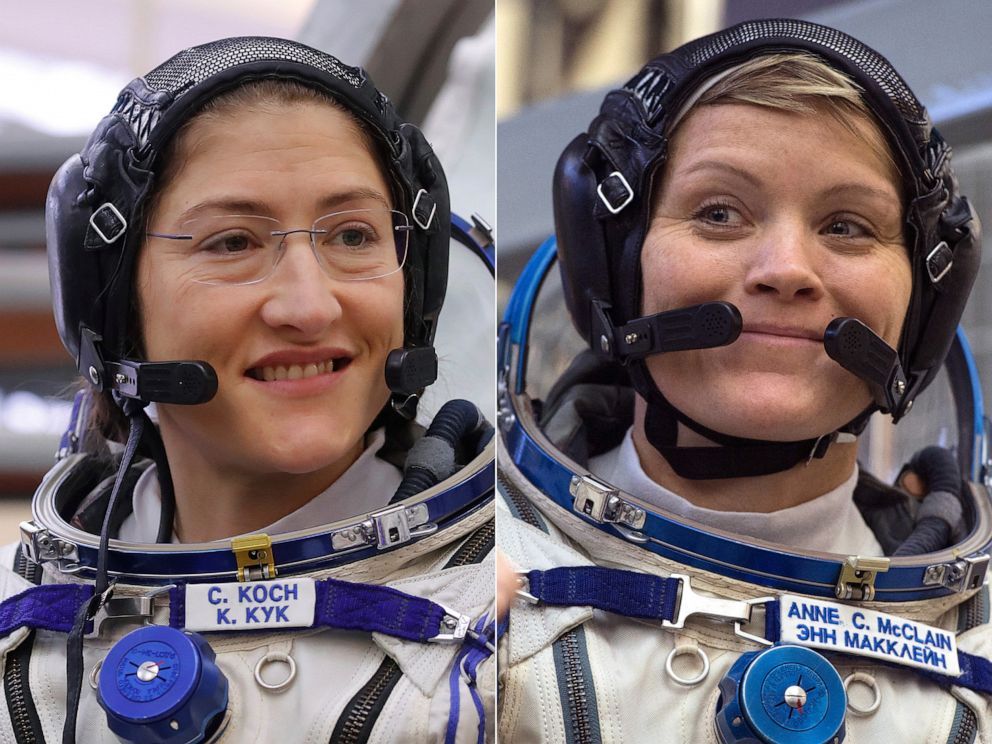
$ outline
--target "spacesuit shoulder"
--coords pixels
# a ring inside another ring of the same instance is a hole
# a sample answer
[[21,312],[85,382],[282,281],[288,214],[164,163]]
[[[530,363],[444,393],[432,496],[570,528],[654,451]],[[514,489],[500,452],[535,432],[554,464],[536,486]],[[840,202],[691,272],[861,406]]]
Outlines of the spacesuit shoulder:
[[0,602],[30,588],[34,585],[18,573],[16,569],[17,551],[20,543],[12,543],[0,547]]

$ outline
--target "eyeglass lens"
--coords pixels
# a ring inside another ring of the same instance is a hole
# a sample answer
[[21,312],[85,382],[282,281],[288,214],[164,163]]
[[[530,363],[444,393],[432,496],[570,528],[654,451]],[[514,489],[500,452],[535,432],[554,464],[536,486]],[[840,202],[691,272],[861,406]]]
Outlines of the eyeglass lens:
[[365,280],[386,276],[399,270],[404,264],[408,245],[409,221],[402,212],[384,209],[362,209],[332,213],[317,219],[310,230],[283,227],[275,218],[255,215],[219,215],[197,218],[182,224],[174,237],[186,239],[185,247],[191,266],[190,278],[206,284],[245,284],[259,281],[271,274],[296,232],[309,233],[314,254],[327,275],[338,280]]

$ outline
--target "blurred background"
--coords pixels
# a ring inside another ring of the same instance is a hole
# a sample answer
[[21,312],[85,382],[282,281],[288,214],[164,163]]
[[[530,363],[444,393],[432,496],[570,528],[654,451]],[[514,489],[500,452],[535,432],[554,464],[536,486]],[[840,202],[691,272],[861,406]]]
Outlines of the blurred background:
[[[109,111],[124,84],[187,47],[227,36],[262,35],[292,38],[332,53],[349,64],[364,66],[405,118],[421,125],[441,158],[451,186],[453,210],[467,218],[474,212],[495,224],[494,148],[495,108],[495,20],[490,0],[89,0],[0,0],[0,543],[16,540],[18,522],[30,515],[29,498],[49,467],[68,416],[68,389],[77,374],[58,338],[52,317],[44,239],[44,200],[51,177],[64,160],[79,150],[99,120]],[[490,392],[494,383],[483,374],[481,384]],[[491,311],[485,322],[491,335]]]
[[[735,0],[497,0],[498,75],[499,293],[500,306],[506,302],[512,283],[535,248],[553,232],[551,176],[561,150],[593,120],[606,91],[623,84],[650,58],[690,40],[747,19],[796,16],[832,26],[851,34],[885,55],[915,91],[954,150],[955,169],[963,191],[977,208],[986,227],[986,247],[992,230],[992,47],[988,37],[992,27],[992,3],[965,0]],[[983,265],[963,320],[982,376],[985,400],[992,399],[992,256],[986,249]],[[561,312],[554,334],[571,336],[568,318]]]
[[[624,82],[649,58],[690,39],[746,19],[779,16],[803,17],[846,30],[885,54],[909,82],[955,149],[955,163],[963,189],[978,207],[986,225],[992,225],[992,46],[986,38],[992,26],[992,3],[967,0],[635,0],[498,0],[494,16],[492,0],[113,0],[0,0],[0,541],[16,539],[16,524],[28,510],[28,498],[49,466],[66,417],[65,391],[76,375],[52,323],[44,243],[43,199],[54,170],[78,148],[127,82],[187,46],[226,36],[248,34],[287,36],[330,51],[349,63],[363,65],[409,119],[423,124],[452,181],[453,208],[465,217],[477,212],[499,228],[500,301],[533,249],[552,232],[550,177],[560,151],[592,119],[606,90]],[[985,266],[965,317],[988,397],[992,397],[992,281]],[[499,134],[499,209],[492,177],[495,134]],[[500,52],[493,62],[497,34]]]

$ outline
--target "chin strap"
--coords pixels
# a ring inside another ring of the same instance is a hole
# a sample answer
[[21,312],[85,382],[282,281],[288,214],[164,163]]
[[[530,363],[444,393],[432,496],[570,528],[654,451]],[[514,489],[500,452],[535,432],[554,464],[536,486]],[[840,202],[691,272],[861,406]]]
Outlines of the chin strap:
[[[789,442],[784,442],[736,437],[711,430],[689,417],[670,403],[658,389],[643,363],[638,363],[630,369],[634,387],[647,403],[644,426],[647,440],[660,453],[679,476],[693,480],[759,476],[785,471],[800,463],[824,457],[830,445],[836,442],[854,442],[857,436],[849,430],[854,422],[843,429],[814,438]],[[679,422],[720,446],[677,446]],[[873,408],[857,418],[866,422]]]
[[[608,345],[602,343],[600,350],[629,363],[632,385],[646,402],[645,433],[648,442],[660,453],[679,476],[694,480],[760,476],[780,472],[825,456],[831,444],[854,442],[876,410],[892,413],[895,420],[910,408],[912,401],[906,399],[909,386],[896,351],[864,324],[853,318],[837,318],[830,323],[824,334],[825,351],[835,361],[867,384],[874,402],[840,429],[809,439],[785,442],[737,437],[712,430],[691,418],[671,404],[660,391],[643,361],[646,356],[667,351],[707,348],[733,343],[740,333],[740,314],[730,303],[706,303],[702,305],[668,312],[631,322],[617,329],[599,304],[594,306],[600,326],[611,329]],[[679,422],[719,446],[678,446],[678,426]],[[629,333],[635,327],[646,326],[650,332]],[[626,342],[625,355],[618,352],[621,338]]]

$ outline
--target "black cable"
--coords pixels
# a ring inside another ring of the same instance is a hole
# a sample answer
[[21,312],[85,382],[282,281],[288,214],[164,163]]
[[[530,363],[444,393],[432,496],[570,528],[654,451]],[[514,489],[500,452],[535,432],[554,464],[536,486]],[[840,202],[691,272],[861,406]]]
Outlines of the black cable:
[[105,515],[101,531],[94,594],[88,602],[80,608],[67,641],[67,683],[66,716],[63,731],[63,744],[75,744],[75,733],[83,676],[83,638],[87,626],[109,595],[109,585],[107,565],[109,549],[109,535],[111,522],[124,478],[134,459],[147,418],[142,409],[144,404],[133,400],[125,400],[121,407],[129,419],[130,431]]

